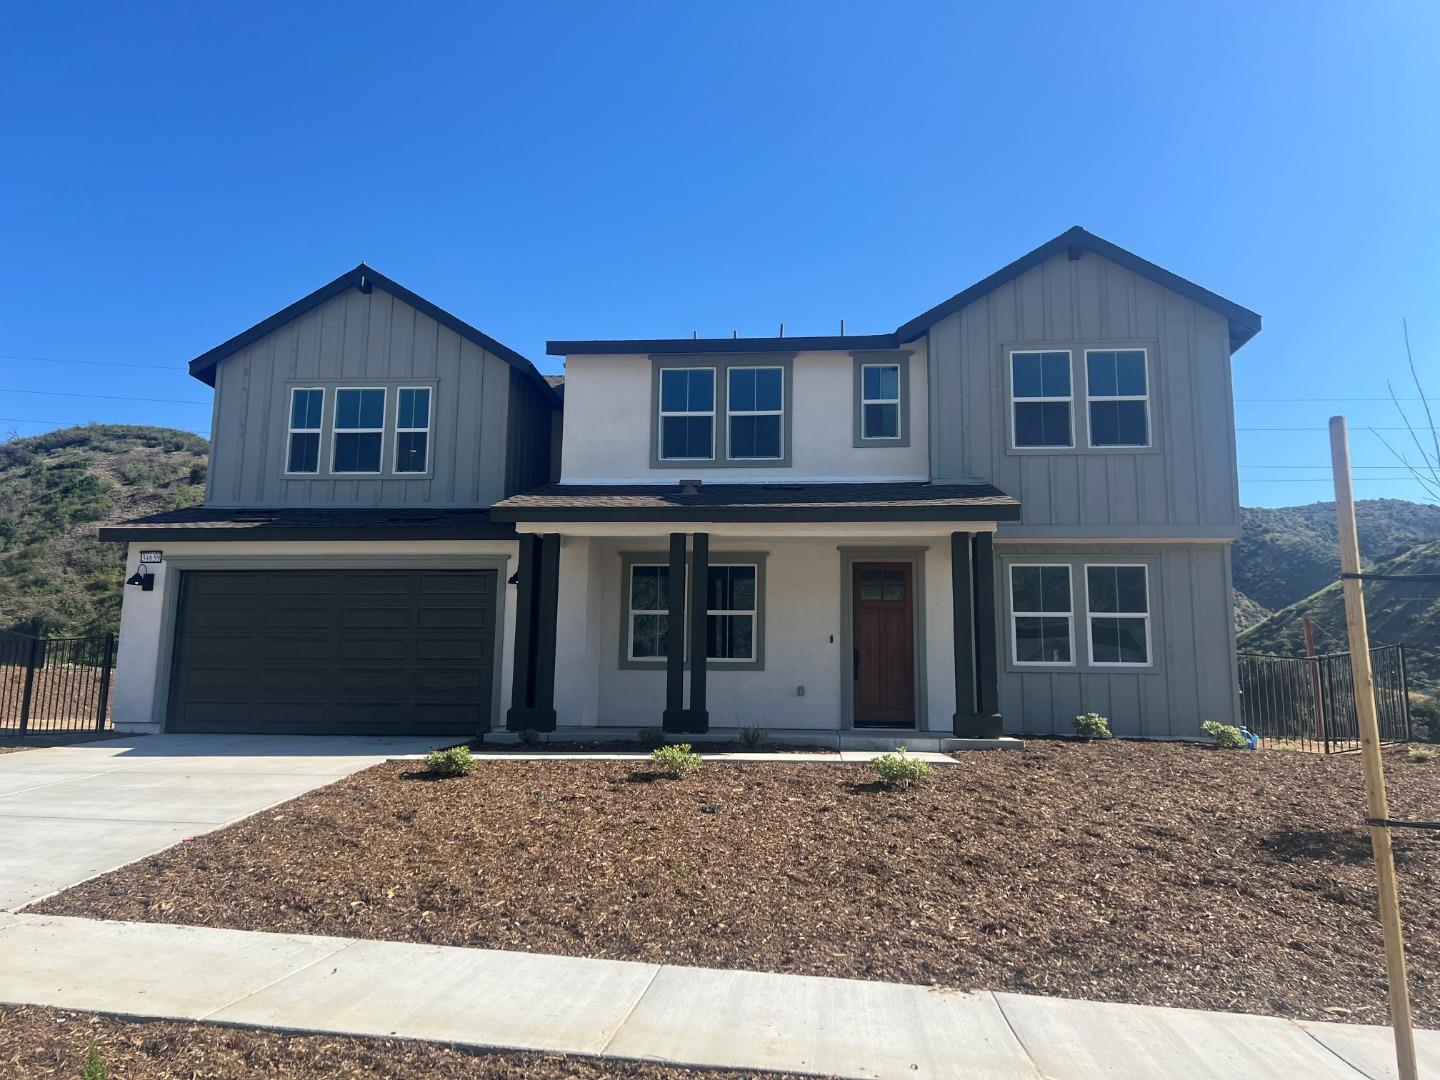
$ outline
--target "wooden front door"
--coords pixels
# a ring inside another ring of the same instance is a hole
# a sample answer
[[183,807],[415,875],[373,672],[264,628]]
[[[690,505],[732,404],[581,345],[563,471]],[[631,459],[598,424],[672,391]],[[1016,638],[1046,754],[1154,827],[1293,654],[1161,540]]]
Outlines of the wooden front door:
[[858,727],[915,727],[914,605],[912,564],[907,563],[867,562],[854,564],[852,582],[853,700],[853,724]]

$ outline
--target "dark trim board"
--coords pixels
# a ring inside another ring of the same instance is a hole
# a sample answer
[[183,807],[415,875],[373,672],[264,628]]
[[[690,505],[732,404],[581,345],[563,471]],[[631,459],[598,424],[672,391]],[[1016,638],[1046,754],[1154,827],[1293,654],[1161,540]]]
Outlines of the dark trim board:
[[556,410],[563,409],[563,400],[546,379],[526,357],[376,271],[363,262],[325,285],[189,362],[189,374],[212,387],[216,384],[214,370],[220,361],[350,288],[366,293],[376,286],[420,311],[452,331],[503,360],[529,378],[545,400]]
[[589,509],[539,508],[493,509],[492,515],[496,521],[519,522],[597,522],[620,521],[685,523],[698,526],[708,523],[749,522],[902,522],[913,521],[1004,522],[1020,520],[1020,507],[1010,506],[892,508],[884,507],[863,507],[842,509],[810,508],[802,506],[771,508],[634,508],[608,507]]
[[514,541],[518,535],[513,526],[497,525],[448,528],[427,528],[416,526],[360,527],[327,529],[290,527],[272,528],[217,528],[213,527],[149,528],[142,526],[117,525],[98,529],[98,539],[108,542],[140,542],[161,544],[167,542],[326,541],[505,540]]

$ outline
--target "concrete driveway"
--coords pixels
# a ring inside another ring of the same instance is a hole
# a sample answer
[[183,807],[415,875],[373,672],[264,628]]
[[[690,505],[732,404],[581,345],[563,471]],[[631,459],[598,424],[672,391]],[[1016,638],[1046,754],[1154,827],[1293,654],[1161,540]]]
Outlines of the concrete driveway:
[[417,754],[457,742],[455,738],[176,735],[136,737],[0,755],[0,911],[15,911],[42,898],[200,834],[208,832],[393,757]]

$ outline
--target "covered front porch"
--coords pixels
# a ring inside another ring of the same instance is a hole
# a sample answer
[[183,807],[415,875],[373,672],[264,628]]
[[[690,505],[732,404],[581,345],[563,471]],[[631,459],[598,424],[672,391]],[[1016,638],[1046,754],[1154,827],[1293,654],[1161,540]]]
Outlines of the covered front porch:
[[513,514],[521,539],[512,699],[505,726],[512,734],[526,729],[585,740],[622,738],[648,727],[692,739],[734,739],[747,729],[763,730],[768,740],[862,748],[902,743],[937,749],[943,740],[1000,738],[993,555],[993,530],[1019,507],[993,488],[931,484],[788,485],[692,485],[600,490],[560,485],[501,503],[496,513]]

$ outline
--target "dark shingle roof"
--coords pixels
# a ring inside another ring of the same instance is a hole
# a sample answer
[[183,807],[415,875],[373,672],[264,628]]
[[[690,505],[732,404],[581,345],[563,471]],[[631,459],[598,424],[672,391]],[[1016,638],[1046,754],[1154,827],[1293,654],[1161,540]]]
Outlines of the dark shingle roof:
[[176,510],[100,528],[98,537],[103,541],[161,542],[167,540],[313,540],[362,539],[391,540],[414,539],[507,539],[516,536],[512,525],[493,522],[488,508],[280,508],[276,509],[216,508],[202,506]]
[[553,484],[507,498],[491,507],[495,521],[594,520],[833,521],[907,520],[1004,521],[1019,520],[1020,503],[989,484],[933,484],[926,482],[827,483],[687,483],[683,484],[627,485]]

